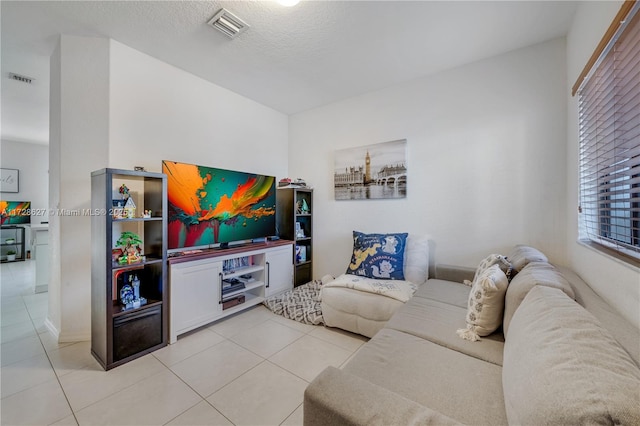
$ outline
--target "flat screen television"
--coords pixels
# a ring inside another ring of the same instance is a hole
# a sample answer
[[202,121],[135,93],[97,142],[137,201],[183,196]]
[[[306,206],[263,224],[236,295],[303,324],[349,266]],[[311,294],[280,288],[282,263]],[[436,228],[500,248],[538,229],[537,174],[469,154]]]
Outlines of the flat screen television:
[[167,174],[168,210],[168,250],[210,246],[217,244],[225,248],[230,243],[263,238],[276,235],[276,200],[275,177],[163,160],[163,173]]
[[31,204],[30,201],[8,201],[0,200],[0,225],[4,226],[24,224],[30,224],[31,218],[30,212],[31,208]]

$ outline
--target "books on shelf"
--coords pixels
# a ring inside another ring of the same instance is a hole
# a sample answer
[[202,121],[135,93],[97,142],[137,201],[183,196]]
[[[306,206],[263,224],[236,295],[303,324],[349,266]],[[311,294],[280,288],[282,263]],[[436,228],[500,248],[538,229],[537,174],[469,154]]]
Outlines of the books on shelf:
[[238,269],[245,268],[252,265],[253,261],[252,256],[244,256],[240,257],[226,260],[223,261],[223,272],[227,274],[232,273]]

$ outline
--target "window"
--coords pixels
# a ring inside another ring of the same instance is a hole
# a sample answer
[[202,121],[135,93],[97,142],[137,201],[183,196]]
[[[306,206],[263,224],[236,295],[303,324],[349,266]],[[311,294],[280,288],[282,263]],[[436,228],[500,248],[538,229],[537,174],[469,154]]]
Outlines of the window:
[[580,238],[614,251],[616,256],[627,260],[636,265],[640,264],[640,13],[636,13],[640,7],[639,1],[624,2],[622,9],[588,65],[579,80],[579,87],[574,86],[574,93],[578,93],[580,150]]

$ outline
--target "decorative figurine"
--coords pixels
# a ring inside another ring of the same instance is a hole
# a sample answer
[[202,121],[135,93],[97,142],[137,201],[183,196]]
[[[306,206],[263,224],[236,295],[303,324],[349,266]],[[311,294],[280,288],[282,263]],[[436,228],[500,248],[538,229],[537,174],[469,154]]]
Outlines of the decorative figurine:
[[302,200],[301,213],[306,214],[308,214],[310,211],[310,209],[305,199]]
[[136,205],[132,197],[129,197],[126,202],[124,206],[124,215],[126,218],[130,218],[130,219],[135,217]]
[[132,305],[133,305],[133,308],[137,308],[141,306],[140,291],[140,282],[136,274],[132,278],[130,275],[130,279],[132,283],[132,285],[134,297]]
[[132,279],[132,285],[134,293],[134,299],[140,299],[140,281],[136,274],[134,275]]
[[124,211],[124,207],[125,201],[123,200],[112,200],[112,215],[113,219],[121,219],[125,218]]
[[130,284],[127,284],[123,285],[120,291],[120,300],[123,305],[125,305],[125,308],[131,308],[134,300],[134,294],[132,286]]
[[143,243],[139,236],[133,232],[125,231],[121,235],[116,244],[117,247],[121,247],[123,251],[122,255],[118,261],[121,264],[125,264],[138,263],[142,261],[141,256],[141,251],[140,247]]
[[124,184],[122,184],[119,189],[119,193],[122,195],[125,200],[129,198],[129,188]]

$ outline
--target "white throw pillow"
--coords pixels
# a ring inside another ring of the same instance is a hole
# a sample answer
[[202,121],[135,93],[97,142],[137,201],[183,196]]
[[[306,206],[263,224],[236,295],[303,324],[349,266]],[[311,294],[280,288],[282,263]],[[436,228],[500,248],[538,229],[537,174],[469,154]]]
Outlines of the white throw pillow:
[[429,237],[425,235],[418,236],[409,234],[405,250],[404,267],[404,272],[405,280],[410,281],[416,285],[420,285],[427,281],[428,277],[429,261]]
[[520,271],[531,262],[548,262],[547,257],[540,251],[535,248],[529,246],[523,245],[516,245],[510,253],[508,259],[511,263],[516,273]]
[[494,265],[498,265],[503,272],[509,277],[512,266],[505,256],[497,254],[491,254],[481,261],[476,270],[473,281],[468,285],[471,285],[476,282],[477,278],[487,269]]
[[467,328],[457,330],[457,334],[465,340],[476,341],[480,340],[480,336],[485,336],[489,335],[499,328],[502,323],[505,295],[508,285],[507,277],[497,263],[480,273],[475,280],[470,292],[468,302],[468,308],[466,318]]

